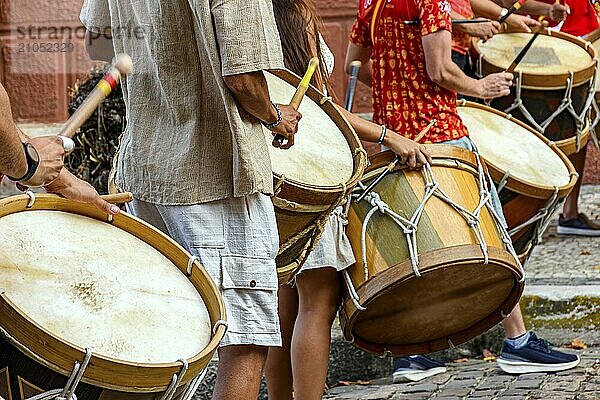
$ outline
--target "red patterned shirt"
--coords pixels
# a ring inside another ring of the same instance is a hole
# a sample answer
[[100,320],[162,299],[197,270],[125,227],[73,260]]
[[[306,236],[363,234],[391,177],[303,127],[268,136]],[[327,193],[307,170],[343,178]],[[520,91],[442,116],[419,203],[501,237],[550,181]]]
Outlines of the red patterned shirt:
[[[434,118],[438,121],[422,142],[427,143],[434,143],[457,139],[469,135],[457,112],[456,105],[456,93],[445,89],[434,83],[426,72],[424,53],[421,40],[422,36],[444,29],[452,32],[450,5],[447,0],[386,0],[386,5],[376,28],[375,43],[371,43],[370,26],[375,0],[360,0],[358,15],[353,27],[350,40],[359,47],[372,47],[372,86],[374,115],[373,119],[376,123],[383,124],[406,137],[413,138]],[[405,20],[420,20],[418,25],[404,24]]]
[[[570,13],[564,22],[560,30],[575,36],[583,36],[588,34],[600,27],[597,14],[595,7],[598,3],[597,0],[560,0],[561,4],[569,5]],[[556,1],[553,0],[539,0],[545,3],[552,4]],[[556,26],[557,22],[549,20],[551,21],[550,26]],[[598,7],[600,10],[600,5]]]

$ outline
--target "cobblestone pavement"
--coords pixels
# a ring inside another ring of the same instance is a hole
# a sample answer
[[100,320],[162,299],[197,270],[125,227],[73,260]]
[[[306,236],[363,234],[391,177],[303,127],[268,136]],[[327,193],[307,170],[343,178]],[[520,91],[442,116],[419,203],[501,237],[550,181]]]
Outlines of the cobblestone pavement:
[[[548,230],[544,236],[543,242],[535,248],[529,261],[525,267],[527,284],[575,285],[600,285],[600,238],[568,236],[561,236],[556,234],[556,226],[561,207],[559,207]],[[586,213],[590,219],[600,222],[600,185],[583,185],[579,203],[582,212]]]
[[600,347],[578,351],[582,360],[576,369],[555,373],[537,373],[518,375],[509,375],[502,372],[495,363],[481,360],[472,360],[462,363],[449,363],[447,372],[415,383],[391,384],[391,378],[380,379],[364,386],[360,385],[339,386],[330,389],[324,399],[355,400],[396,400],[400,399],[421,400],[427,399],[446,400],[471,399],[500,399],[504,400],[531,399],[558,400],[600,400]]

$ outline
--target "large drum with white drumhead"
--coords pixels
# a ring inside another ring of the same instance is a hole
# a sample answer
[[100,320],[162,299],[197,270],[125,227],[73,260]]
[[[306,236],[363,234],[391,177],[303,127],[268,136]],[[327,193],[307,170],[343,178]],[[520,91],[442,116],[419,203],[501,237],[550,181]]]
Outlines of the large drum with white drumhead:
[[[274,178],[275,195],[273,201],[275,208],[280,238],[280,250],[276,260],[280,283],[286,283],[292,280],[321,236],[324,226],[333,210],[346,202],[347,196],[360,179],[366,164],[366,153],[353,129],[331,100],[311,86],[308,90],[298,110],[302,116],[295,139],[295,143],[290,149],[284,150],[269,146]],[[265,72],[272,101],[287,105],[292,98],[300,79],[289,71],[278,71],[274,73]],[[265,137],[270,145],[273,139],[272,132],[264,128]]]
[[189,398],[224,334],[226,329],[224,304],[215,284],[198,261],[168,237],[149,225],[125,213],[108,218],[92,206],[49,195],[28,196],[22,195],[0,200],[0,396],[10,399],[22,399],[41,394],[73,390],[79,400],[120,399]]
[[[558,147],[568,155],[579,152],[589,138],[588,112],[594,96],[597,64],[597,52],[589,43],[574,36],[565,33],[546,30],[540,34],[515,70],[515,82],[510,95],[492,100],[491,104],[494,108],[510,114],[544,134],[549,140],[557,142]],[[487,41],[474,40],[475,52],[479,58],[477,63],[479,74],[485,75],[506,70],[532,37],[532,33],[510,32],[495,35]]]
[[479,152],[485,160],[491,175],[498,187],[499,194],[515,250],[524,258],[543,233],[559,202],[566,197],[573,187],[577,179],[577,174],[568,158],[552,143],[538,132],[507,114],[480,104],[463,101],[459,103],[458,112]]

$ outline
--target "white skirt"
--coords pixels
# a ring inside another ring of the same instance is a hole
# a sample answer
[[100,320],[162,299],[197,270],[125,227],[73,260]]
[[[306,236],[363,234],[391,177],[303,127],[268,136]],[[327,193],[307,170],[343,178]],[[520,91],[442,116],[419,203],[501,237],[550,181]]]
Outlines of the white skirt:
[[345,227],[347,223],[344,217],[342,207],[337,207],[330,216],[322,236],[318,244],[310,254],[301,269],[300,273],[310,269],[327,268],[327,267],[334,268],[338,271],[343,270],[355,263],[355,258],[349,241],[345,231]]

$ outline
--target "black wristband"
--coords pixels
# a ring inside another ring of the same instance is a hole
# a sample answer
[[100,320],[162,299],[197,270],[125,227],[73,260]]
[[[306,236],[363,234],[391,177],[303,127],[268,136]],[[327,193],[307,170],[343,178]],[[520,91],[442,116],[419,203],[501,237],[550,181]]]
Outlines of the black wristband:
[[261,120],[261,122],[266,128],[270,130],[274,127],[278,126],[281,123],[282,119],[282,114],[279,108],[275,103],[271,101],[271,103],[277,114],[277,119],[275,122],[271,123],[265,123],[267,122]]
[[29,152],[29,148],[33,149],[37,154],[37,152],[30,143],[23,143],[23,148],[28,165],[28,169],[26,173],[23,177],[19,178],[15,178],[7,176],[10,180],[17,182],[26,181],[32,178],[36,172],[39,165],[39,160],[35,160],[30,156]]
[[381,125],[382,131],[381,135],[377,143],[379,145],[381,145],[383,142],[385,138],[387,132],[387,128],[386,128],[385,124],[383,124]]

